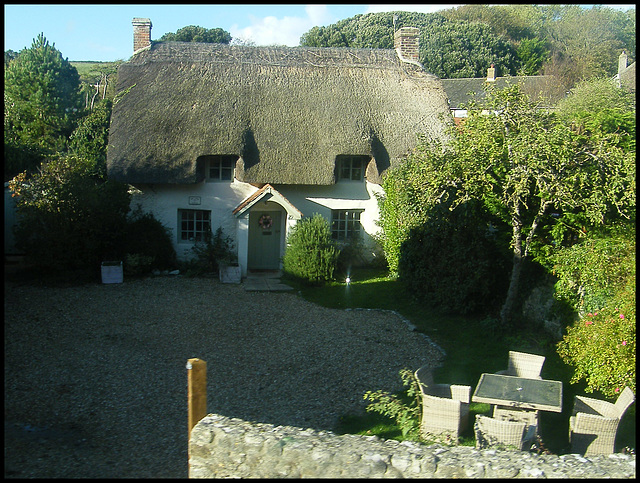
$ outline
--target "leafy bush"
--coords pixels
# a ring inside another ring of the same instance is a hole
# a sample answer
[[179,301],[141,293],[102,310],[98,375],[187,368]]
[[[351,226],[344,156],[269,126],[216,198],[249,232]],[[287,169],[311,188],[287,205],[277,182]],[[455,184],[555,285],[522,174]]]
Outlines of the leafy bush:
[[283,270],[285,274],[312,283],[320,283],[332,280],[334,272],[337,266],[339,251],[333,240],[329,224],[323,216],[316,214],[312,217],[300,220],[292,229],[287,239],[287,245],[283,259]]
[[580,243],[567,248],[561,249],[548,257],[548,263],[553,273],[558,279],[555,285],[557,298],[566,301],[578,312],[582,315],[588,312],[593,313],[607,304],[607,300],[613,297],[618,289],[624,285],[631,274],[635,272],[635,230],[633,226],[628,226],[618,232],[598,236],[584,240]]
[[192,248],[196,255],[196,259],[189,269],[193,274],[216,273],[222,265],[226,265],[237,262],[237,257],[233,240],[230,236],[224,234],[222,227],[218,227],[215,233],[208,233],[203,242],[197,242]]
[[556,297],[569,301],[580,314],[580,319],[567,329],[567,333],[557,347],[558,353],[567,364],[574,366],[573,383],[586,379],[587,391],[598,391],[608,396],[614,396],[627,385],[635,391],[636,370],[635,365],[636,333],[635,320],[635,231],[629,227],[624,234],[596,238],[560,251],[555,257],[555,272],[559,278],[556,287]]
[[39,172],[29,179],[24,172],[10,181],[10,187],[17,197],[16,207],[19,219],[16,229],[16,245],[26,253],[29,260],[34,266],[47,270],[74,269],[97,269],[103,260],[112,260],[121,258],[130,200],[125,184],[101,178],[93,160],[72,154],[58,156],[43,164]]
[[615,297],[600,310],[588,313],[568,328],[567,333],[557,347],[558,353],[567,364],[574,366],[574,373],[570,383],[576,383],[583,379],[587,381],[587,392],[599,391],[606,396],[615,397],[626,385],[636,392],[636,348],[635,273],[625,290]]
[[439,205],[431,211],[429,218],[424,224],[411,230],[407,239],[402,245],[399,262],[399,278],[419,299],[449,312],[464,314],[495,308],[499,304],[508,283],[509,256],[499,249],[495,233],[490,230],[489,219],[474,203],[469,202],[451,211],[445,206]]
[[401,430],[403,438],[417,441],[421,439],[420,432],[420,426],[422,406],[422,402],[421,393],[418,382],[413,372],[404,367],[399,373],[404,386],[408,388],[402,393],[398,394],[394,394],[384,391],[367,391],[364,395],[364,400],[374,401],[367,406],[366,410],[370,412],[376,412],[393,419]]
[[147,274],[147,273],[151,272],[154,259],[153,257],[140,254],[126,254],[124,264],[124,271],[125,275],[135,276]]

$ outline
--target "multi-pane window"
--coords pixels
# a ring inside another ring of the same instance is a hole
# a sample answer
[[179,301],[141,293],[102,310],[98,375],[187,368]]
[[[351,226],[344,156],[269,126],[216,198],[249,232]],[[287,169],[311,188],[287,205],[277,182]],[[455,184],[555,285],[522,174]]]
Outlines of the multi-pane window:
[[360,218],[361,210],[332,210],[332,221],[331,225],[332,233],[332,238],[338,240],[345,240],[359,236],[361,229]]
[[363,180],[366,166],[370,158],[367,156],[348,156],[345,155],[337,157],[338,170],[338,180],[346,180],[359,181]]
[[232,180],[234,176],[235,165],[238,157],[233,155],[221,155],[217,156],[208,156],[206,160],[206,175],[207,179],[221,181],[228,180]]
[[195,242],[204,241],[207,235],[211,235],[211,212],[204,210],[181,210],[178,210],[179,231],[180,241],[188,241]]

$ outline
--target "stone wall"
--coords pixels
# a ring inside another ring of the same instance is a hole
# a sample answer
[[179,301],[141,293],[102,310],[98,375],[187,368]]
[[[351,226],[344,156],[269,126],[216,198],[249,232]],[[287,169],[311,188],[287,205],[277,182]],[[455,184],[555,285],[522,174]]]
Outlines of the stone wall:
[[210,414],[203,419],[193,428],[189,444],[189,478],[368,478],[384,477],[407,478],[635,478],[635,455],[617,454],[585,458],[579,455],[537,455],[529,452],[483,450],[462,446],[448,447],[380,439],[374,436],[340,435],[325,431],[247,422],[239,419]]

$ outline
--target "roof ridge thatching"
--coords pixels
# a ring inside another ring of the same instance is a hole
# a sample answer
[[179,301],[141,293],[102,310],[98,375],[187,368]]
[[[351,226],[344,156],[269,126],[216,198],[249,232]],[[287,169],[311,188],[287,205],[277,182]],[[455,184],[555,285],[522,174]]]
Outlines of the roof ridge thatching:
[[241,181],[252,183],[291,184],[331,184],[335,182],[334,173],[336,156],[344,154],[374,156],[380,175],[414,147],[417,132],[436,138],[444,136],[444,121],[438,117],[448,113],[445,94],[438,79],[415,66],[401,62],[393,50],[371,49],[230,46],[222,44],[162,42],[136,54],[119,68],[117,92],[125,93],[113,107],[107,160],[109,176],[131,183],[192,183],[199,180],[198,159],[205,155],[231,154],[241,157],[236,174]]

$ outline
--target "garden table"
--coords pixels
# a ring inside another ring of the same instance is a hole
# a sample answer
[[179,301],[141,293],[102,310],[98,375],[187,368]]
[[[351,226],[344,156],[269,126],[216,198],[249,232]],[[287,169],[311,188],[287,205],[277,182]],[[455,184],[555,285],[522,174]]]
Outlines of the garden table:
[[556,412],[562,412],[562,382],[549,380],[524,378],[506,375],[483,373],[473,394],[472,401],[477,402],[493,404],[503,407],[517,408],[527,410],[536,410]]

